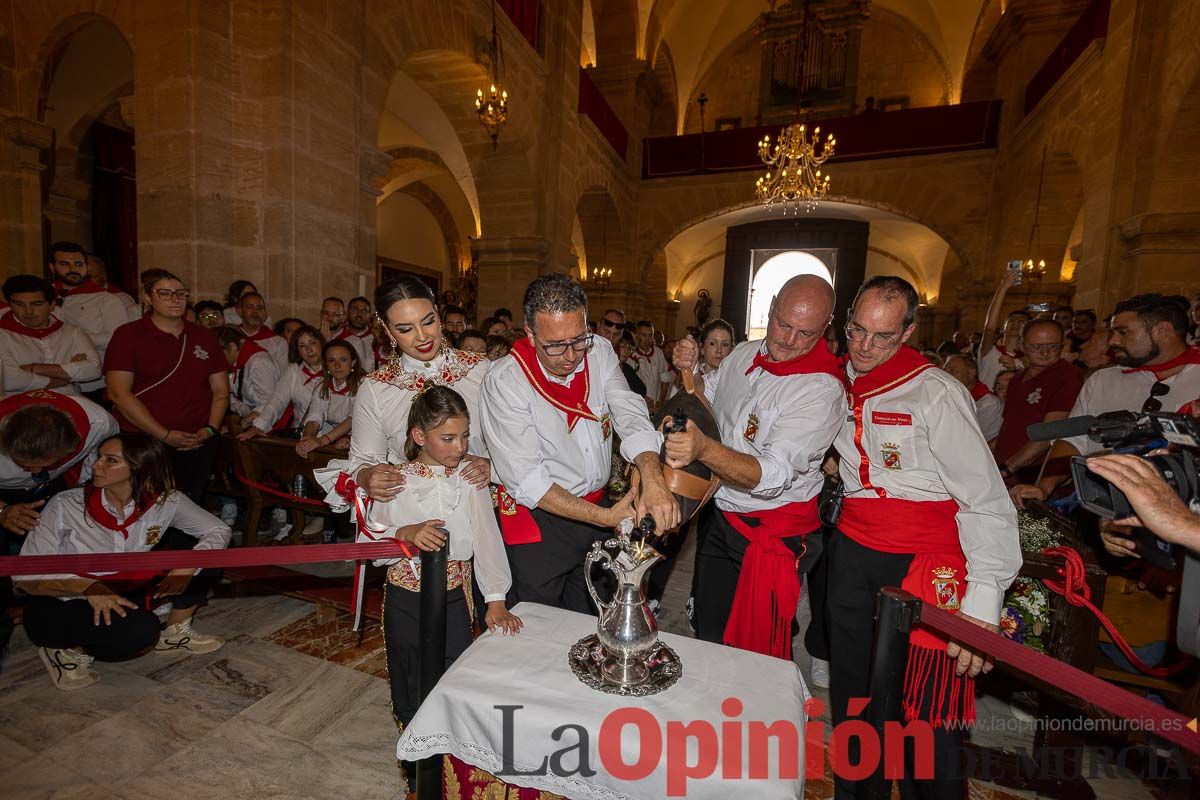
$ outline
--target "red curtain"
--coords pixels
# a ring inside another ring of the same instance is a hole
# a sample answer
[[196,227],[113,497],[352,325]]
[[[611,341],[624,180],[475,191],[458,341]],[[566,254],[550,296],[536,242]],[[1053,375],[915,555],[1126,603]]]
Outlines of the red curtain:
[[109,281],[137,297],[137,254],[136,193],[134,139],[132,133],[96,122],[91,129],[95,155],[93,179],[93,249],[107,264]]
[[541,5],[540,0],[496,0],[499,6],[513,22],[526,40],[536,49],[538,49],[538,33]]
[[627,158],[628,133],[617,115],[583,68],[581,68],[579,82],[579,104],[578,111],[588,116],[617,153],[623,160]]

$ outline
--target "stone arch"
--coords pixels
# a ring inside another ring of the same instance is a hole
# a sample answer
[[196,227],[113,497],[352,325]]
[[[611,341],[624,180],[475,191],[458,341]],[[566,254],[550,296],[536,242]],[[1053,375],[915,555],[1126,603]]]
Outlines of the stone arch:
[[29,118],[41,120],[44,116],[44,103],[57,60],[61,57],[63,46],[82,29],[94,24],[108,25],[117,31],[131,50],[134,39],[132,15],[134,11],[131,4],[114,6],[112,13],[88,10],[56,18],[49,14],[27,19],[28,27],[12,33],[22,33],[22,41],[14,42],[16,58],[27,57],[27,62],[17,64],[19,72],[18,112]]
[[632,264],[626,244],[617,203],[605,185],[589,185],[580,195],[576,207],[576,215],[580,228],[584,249],[583,259],[590,269],[608,268],[612,270],[612,283],[619,284],[632,282]]
[[678,93],[674,67],[669,48],[664,41],[656,54],[653,66],[653,74],[658,86],[661,99],[652,109],[648,136],[668,136],[675,135],[678,123],[677,93]]
[[1167,213],[1200,209],[1200,199],[1195,196],[1196,165],[1200,162],[1200,75],[1180,100],[1165,132],[1150,178],[1146,210],[1153,213]]
[[596,65],[596,46],[595,19],[592,0],[583,0],[582,13],[580,67],[592,67]]

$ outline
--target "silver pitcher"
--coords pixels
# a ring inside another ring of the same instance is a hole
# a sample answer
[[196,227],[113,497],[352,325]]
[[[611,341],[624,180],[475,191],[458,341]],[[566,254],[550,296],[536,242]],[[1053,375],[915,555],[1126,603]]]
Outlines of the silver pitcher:
[[[656,619],[648,606],[643,586],[649,569],[664,557],[645,542],[631,543],[626,535],[615,539],[595,543],[585,559],[585,576],[588,589],[599,610],[597,637],[606,655],[600,670],[606,681],[625,687],[638,685],[646,681],[651,673],[646,662],[659,637]],[[614,574],[618,585],[612,599],[605,604],[597,594],[591,575],[596,561]],[[615,558],[604,548],[616,548]]]

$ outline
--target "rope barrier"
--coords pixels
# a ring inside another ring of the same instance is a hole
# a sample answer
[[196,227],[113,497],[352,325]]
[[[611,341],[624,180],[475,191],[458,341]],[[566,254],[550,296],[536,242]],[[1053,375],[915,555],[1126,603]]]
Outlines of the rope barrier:
[[1029,677],[1051,685],[1064,692],[1124,719],[1137,720],[1144,731],[1200,755],[1200,735],[1194,727],[1196,723],[1179,713],[1163,707],[1049,656],[1045,655],[974,623],[926,603],[921,603],[918,624],[933,629],[947,638],[963,644],[977,653],[983,653]]

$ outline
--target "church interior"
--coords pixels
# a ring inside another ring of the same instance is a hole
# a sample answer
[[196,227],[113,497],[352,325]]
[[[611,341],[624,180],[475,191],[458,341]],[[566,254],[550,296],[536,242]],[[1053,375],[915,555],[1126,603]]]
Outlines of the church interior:
[[[798,271],[824,275],[834,284],[839,315],[866,277],[899,275],[921,295],[914,343],[930,349],[957,334],[982,330],[990,299],[1012,261],[1023,275],[1005,310],[1047,304],[1108,314],[1119,299],[1145,292],[1192,296],[1200,286],[1200,3],[1195,0],[153,0],[0,0],[0,259],[5,275],[42,274],[50,242],[71,240],[104,258],[110,283],[138,297],[138,274],[151,266],[169,269],[200,299],[222,300],[231,281],[247,279],[266,297],[273,317],[314,318],[326,297],[368,296],[389,276],[414,275],[479,321],[500,306],[520,310],[525,285],[541,274],[566,271],[586,289],[593,319],[606,307],[649,321],[671,341],[709,320],[723,317],[741,337],[762,335],[770,297]],[[257,574],[214,598],[205,620],[234,646],[200,658],[133,661],[106,675],[104,694],[56,694],[18,633],[0,675],[0,797],[21,798],[400,797],[379,625],[355,635],[345,612]],[[783,163],[772,153],[798,121],[824,161],[811,202],[773,201]],[[1165,798],[1158,784],[1120,770],[1091,780],[1094,798]],[[691,635],[680,610],[692,577],[682,558],[667,590],[663,630]],[[1059,786],[1024,790],[981,781],[971,783],[971,798],[1084,797]],[[981,738],[998,747],[1032,745],[1001,726]],[[341,564],[300,568],[320,582],[346,576]],[[830,779],[807,780],[805,798],[833,797]],[[1142,680],[1141,693],[1169,691]]]

